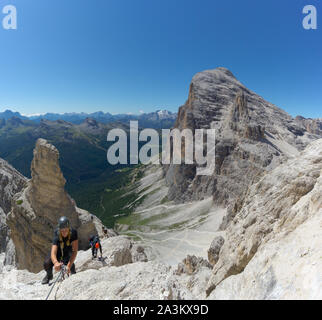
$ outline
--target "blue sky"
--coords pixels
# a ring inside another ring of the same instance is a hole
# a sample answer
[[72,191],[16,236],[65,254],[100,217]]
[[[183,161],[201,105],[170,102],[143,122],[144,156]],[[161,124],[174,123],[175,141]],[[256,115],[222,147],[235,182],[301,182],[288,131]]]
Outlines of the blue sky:
[[[0,112],[7,108],[26,114],[50,112],[92,112],[100,110],[113,113],[149,112],[161,107],[175,112],[187,99],[189,84],[194,74],[200,71],[221,66],[229,68],[241,82],[254,91],[294,116],[300,114],[306,117],[322,117],[322,17],[322,0],[272,0],[268,1],[248,0],[104,0],[0,0],[0,21],[4,16],[1,12],[4,5],[11,4],[16,6],[18,13],[18,30],[0,30]],[[302,28],[303,7],[309,4],[315,5],[318,12],[318,30],[308,30]]]

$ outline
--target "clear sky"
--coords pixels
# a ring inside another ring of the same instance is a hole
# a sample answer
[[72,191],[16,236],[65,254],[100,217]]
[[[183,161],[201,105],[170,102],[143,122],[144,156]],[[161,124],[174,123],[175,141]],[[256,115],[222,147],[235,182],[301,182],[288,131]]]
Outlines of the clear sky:
[[[195,73],[220,66],[227,67],[246,86],[294,116],[300,114],[306,117],[322,117],[322,0],[170,0],[0,0],[0,21],[4,16],[2,9],[5,4],[14,4],[18,12],[18,30],[4,30],[0,25],[0,112],[7,108],[26,114],[53,112],[92,112],[100,110],[113,113],[128,113],[150,112],[162,107],[175,112],[187,99],[190,81]],[[318,30],[306,30],[302,27],[303,7],[309,4],[315,5],[318,13]]]

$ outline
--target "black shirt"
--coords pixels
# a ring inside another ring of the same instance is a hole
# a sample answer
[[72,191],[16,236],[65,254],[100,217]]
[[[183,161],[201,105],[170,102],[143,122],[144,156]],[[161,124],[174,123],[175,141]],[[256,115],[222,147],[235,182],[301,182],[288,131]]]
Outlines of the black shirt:
[[97,243],[101,244],[100,243],[100,240],[98,236],[99,235],[92,235],[89,240],[90,244],[92,247]]
[[[70,255],[72,252],[72,242],[76,240],[78,240],[78,235],[76,230],[72,228],[71,229],[70,241],[69,246],[67,245],[68,237],[64,238],[62,238],[62,240],[64,243],[63,256],[65,257],[70,256]],[[54,236],[52,244],[58,246],[57,257],[58,259],[58,256],[61,257],[61,243],[59,235],[59,229],[56,229],[54,233]]]

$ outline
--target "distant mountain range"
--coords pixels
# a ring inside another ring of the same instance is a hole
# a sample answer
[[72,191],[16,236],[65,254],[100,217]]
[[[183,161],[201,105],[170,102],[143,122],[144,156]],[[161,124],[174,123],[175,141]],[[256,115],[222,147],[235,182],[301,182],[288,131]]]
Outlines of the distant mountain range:
[[60,153],[60,164],[64,175],[67,181],[66,189],[81,207],[86,209],[103,219],[106,226],[113,226],[114,220],[113,216],[126,211],[122,208],[135,200],[135,195],[128,197],[123,197],[122,186],[128,183],[129,175],[133,168],[130,166],[122,165],[110,166],[106,159],[107,148],[113,143],[105,141],[108,131],[115,128],[122,129],[129,133],[130,120],[139,120],[139,130],[150,128],[158,130],[173,127],[176,119],[176,114],[165,110],[160,110],[152,113],[137,115],[129,115],[123,114],[115,115],[99,112],[89,114],[83,113],[48,114],[40,116],[26,117],[17,112],[7,110],[0,113],[0,157],[6,160],[24,175],[29,178],[31,177],[30,167],[35,144],[38,138],[44,138],[57,147]]
[[4,112],[0,112],[0,119],[4,119],[7,120],[13,117],[18,118],[22,120],[31,120],[35,122],[39,122],[42,120],[47,120],[54,121],[61,120],[75,124],[80,124],[88,118],[90,118],[102,123],[120,122],[128,124],[130,120],[135,120],[139,121],[139,125],[146,128],[150,127],[159,129],[164,128],[170,128],[174,123],[177,117],[177,113],[173,113],[167,110],[158,110],[154,112],[148,113],[143,113],[139,115],[127,114],[118,114],[114,115],[100,111],[92,113],[66,113],[62,114],[56,113],[48,113],[41,115],[23,116],[18,112],[14,112],[10,110],[5,110]]
[[21,115],[19,112],[14,112],[10,110],[5,110],[4,112],[0,112],[0,119],[4,119],[7,120],[13,117],[16,117],[24,120],[28,120],[30,118]]

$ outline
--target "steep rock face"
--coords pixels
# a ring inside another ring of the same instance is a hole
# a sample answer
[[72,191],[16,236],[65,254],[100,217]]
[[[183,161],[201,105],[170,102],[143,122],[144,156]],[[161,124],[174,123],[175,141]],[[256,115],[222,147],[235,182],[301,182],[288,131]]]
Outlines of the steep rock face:
[[322,119],[307,119],[303,117],[299,116],[298,115],[295,119],[295,120],[299,125],[304,127],[307,131],[313,134],[318,134],[316,135],[322,136]]
[[5,250],[7,243],[8,228],[6,222],[6,216],[1,207],[0,208],[0,252],[2,252]]
[[0,253],[6,250],[6,247],[9,240],[9,231],[8,227],[6,223],[6,216],[11,209],[12,198],[16,193],[20,192],[27,183],[27,179],[5,161],[2,159],[0,159]]
[[322,279],[321,275],[322,263],[322,235],[321,231],[322,209],[320,209],[316,215],[308,217],[307,221],[300,225],[293,231],[277,237],[261,247],[252,259],[247,265],[243,272],[229,277],[219,284],[214,291],[213,290],[208,299],[299,299],[303,300],[322,299]]
[[27,194],[26,194],[33,211],[37,213],[53,225],[55,224],[60,216],[67,216],[70,220],[72,225],[77,226],[79,225],[79,219],[76,210],[75,204],[64,189],[66,181],[59,167],[59,152],[55,147],[43,139],[39,139],[34,150],[34,155],[31,166],[31,174],[32,178],[30,182],[30,186]]
[[[79,237],[79,245],[80,249],[84,249],[88,247],[88,239],[91,234],[98,234],[103,237],[102,225],[99,219],[94,216],[90,215],[87,211],[77,208],[75,203],[66,192],[64,188],[66,182],[58,164],[59,156],[58,150],[44,139],[38,139],[34,152],[34,156],[31,167],[32,178],[24,190],[13,197],[13,206],[11,211],[7,217],[7,223],[11,230],[11,236],[16,248],[16,260],[18,268],[25,269],[36,272],[42,269],[43,261],[50,249],[54,229],[56,228],[59,217],[64,215],[69,218],[73,227],[78,229]],[[113,231],[109,229],[109,235],[116,235]]]
[[224,239],[222,236],[217,236],[212,242],[208,251],[208,259],[210,263],[212,266],[216,264],[219,258],[219,254],[221,249],[223,245],[225,240]]
[[[288,114],[265,100],[248,89],[234,77],[230,71],[223,67],[198,73],[193,78],[190,86],[188,99],[184,106],[179,108],[177,120],[174,127],[180,129],[216,129],[216,145],[215,168],[214,173],[210,176],[196,176],[196,164],[167,165],[163,166],[165,178],[169,187],[168,198],[177,202],[185,202],[193,200],[200,200],[212,195],[217,205],[228,206],[237,199],[242,200],[249,186],[258,181],[263,174],[271,170],[281,163],[296,155],[310,142],[319,137],[309,133]],[[184,160],[184,152],[185,148],[182,144],[181,152]]]
[[[243,204],[225,230],[225,241],[220,250],[218,260],[213,267],[213,274],[207,286],[207,293],[211,293],[220,283],[229,277],[241,274],[256,255],[259,264],[264,264],[262,255],[265,251],[266,264],[271,265],[277,285],[282,285],[287,293],[286,281],[278,277],[283,277],[283,273],[276,270],[277,259],[274,255],[285,255],[279,259],[280,267],[285,269],[288,262],[287,253],[293,258],[292,263],[297,264],[296,255],[287,252],[289,244],[289,251],[300,250],[301,246],[310,245],[317,256],[322,244],[321,237],[317,238],[313,235],[303,235],[298,238],[306,238],[306,243],[294,242],[297,227],[307,229],[308,227],[301,227],[306,223],[313,226],[313,222],[308,221],[318,220],[321,226],[322,194],[322,182],[321,178],[322,168],[322,139],[319,139],[308,146],[298,157],[289,160],[264,176],[261,180],[250,188]],[[248,276],[250,271],[256,269],[256,262],[252,262],[248,270]],[[296,272],[294,267],[294,274],[290,271],[288,280],[292,283],[292,278]],[[279,241],[283,241],[283,251],[278,251]],[[264,274],[258,269],[257,274],[263,280]],[[274,248],[277,251],[267,251],[269,247]],[[287,237],[292,231],[294,236]],[[240,276],[239,279],[243,278],[245,281],[245,276]]]
[[27,180],[26,178],[11,166],[5,161],[0,158],[0,206],[6,214],[10,211],[11,207],[11,200],[13,195],[21,191],[26,184]]

